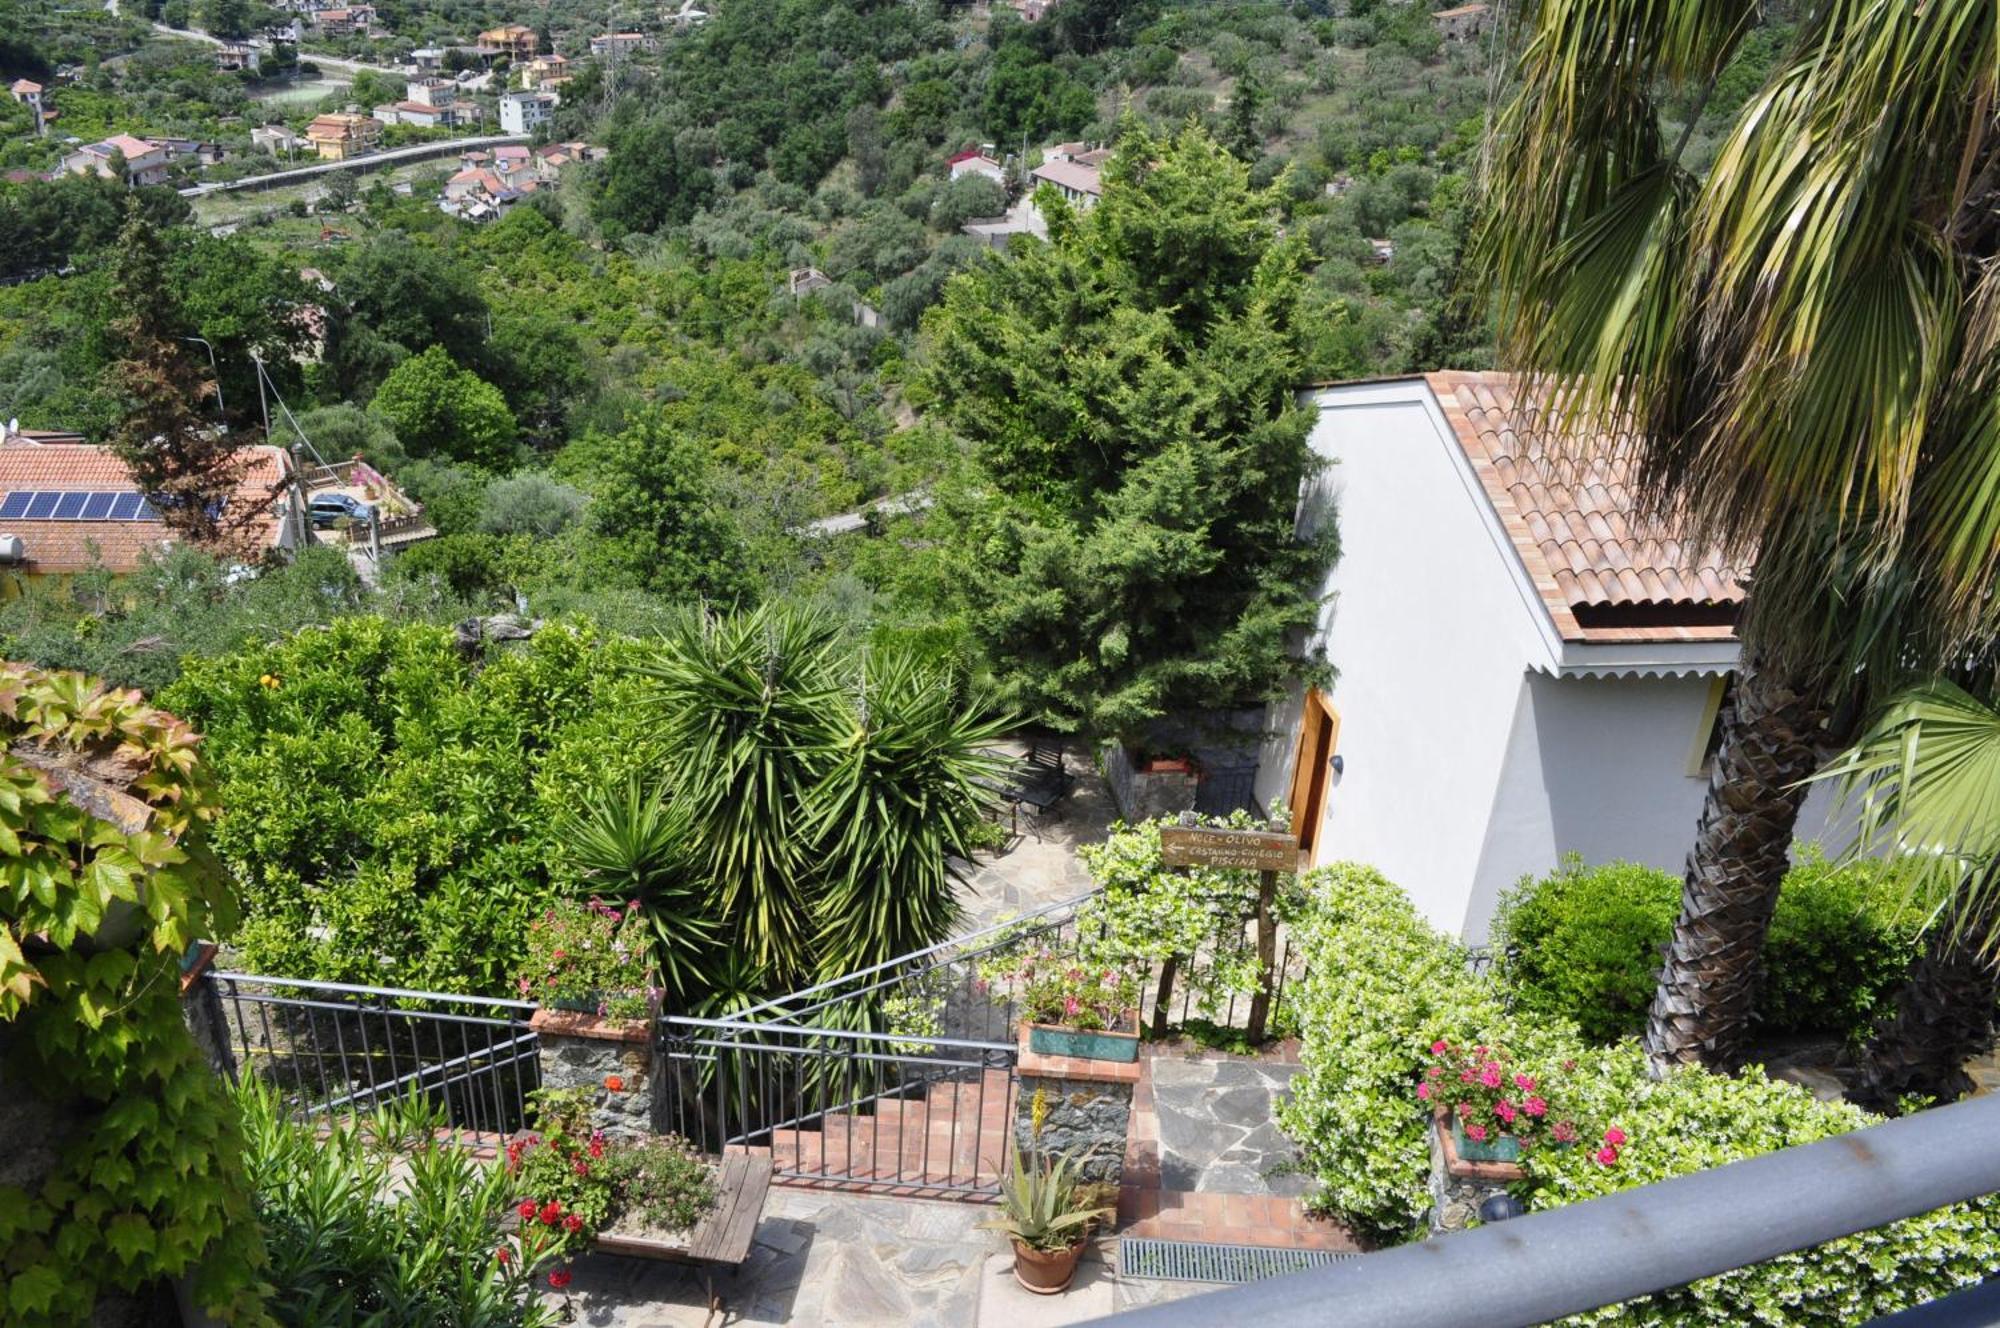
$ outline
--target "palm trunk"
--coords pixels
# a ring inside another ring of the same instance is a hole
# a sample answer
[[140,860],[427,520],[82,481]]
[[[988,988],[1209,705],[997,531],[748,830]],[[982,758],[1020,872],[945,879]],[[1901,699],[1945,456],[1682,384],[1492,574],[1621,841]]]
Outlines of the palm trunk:
[[1694,845],[1687,860],[1682,902],[1649,1016],[1644,1046],[1656,1072],[1687,1063],[1728,1068],[1742,1049],[1753,1012],[1760,953],[1787,865],[1793,831],[1806,791],[1798,785],[1819,766],[1818,743],[1828,707],[1824,693],[1752,658],[1738,672],[1731,702],[1722,715],[1721,736]]
[[[2000,924],[2000,909],[1990,903],[1979,914],[1965,918],[1956,929],[1947,918],[1935,924],[1897,997],[1894,1009],[1878,1021],[1862,1060],[1860,1080],[1850,1096],[1864,1108],[1894,1114],[1902,1098],[1911,1094],[1950,1102],[1974,1087],[1963,1068],[1965,1061],[1992,1048],[1995,1010],[2000,998],[2000,964],[1982,949]],[[1993,902],[1990,886],[1982,897]]]

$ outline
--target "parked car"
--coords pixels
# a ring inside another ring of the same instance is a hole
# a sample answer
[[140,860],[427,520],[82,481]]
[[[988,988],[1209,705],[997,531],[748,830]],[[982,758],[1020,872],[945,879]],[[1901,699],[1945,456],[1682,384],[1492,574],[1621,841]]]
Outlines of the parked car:
[[373,521],[375,514],[373,507],[348,495],[336,492],[315,495],[309,502],[309,513],[314,528],[332,527],[342,518],[365,524]]

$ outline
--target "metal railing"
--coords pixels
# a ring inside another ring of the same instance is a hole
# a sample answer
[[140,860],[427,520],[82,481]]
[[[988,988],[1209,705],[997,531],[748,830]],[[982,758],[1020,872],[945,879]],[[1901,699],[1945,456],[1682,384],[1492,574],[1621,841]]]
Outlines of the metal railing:
[[660,1024],[661,1091],[656,1096],[656,1127],[682,1135],[709,1151],[769,1153],[775,1178],[836,1188],[886,1191],[904,1195],[987,1197],[997,1194],[1006,1164],[1016,1085],[1014,1045],[953,1038],[913,1038],[882,1032],[668,1016]]
[[536,1006],[530,1002],[217,971],[203,976],[215,999],[211,1008],[218,1023],[213,1052],[232,1081],[252,1077],[275,1088],[289,1109],[302,1118],[363,1111],[402,1099],[423,1098],[439,1108],[453,1129],[505,1135],[524,1126],[528,1096],[539,1087],[538,1037],[528,1022]]
[[[1099,1319],[1128,1328],[1203,1328],[1218,1323],[1257,1328],[1338,1322],[1345,1328],[1524,1328],[1650,1295],[2000,1191],[2000,1153],[1989,1145],[2000,1125],[2000,1097],[1986,1096],[1708,1170],[1312,1270]],[[1992,1318],[1955,1316],[1949,1309],[1959,1301],[1976,1317],[1978,1298],[1962,1294],[1937,1303],[1939,1323],[1991,1323]]]

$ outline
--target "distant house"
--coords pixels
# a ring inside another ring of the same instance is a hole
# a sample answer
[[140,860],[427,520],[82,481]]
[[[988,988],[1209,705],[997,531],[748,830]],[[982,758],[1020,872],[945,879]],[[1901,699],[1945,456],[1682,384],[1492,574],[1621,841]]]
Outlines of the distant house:
[[183,138],[164,138],[156,141],[158,145],[167,151],[169,161],[185,158],[192,158],[201,166],[211,166],[221,163],[226,157],[226,151],[220,143],[212,140],[199,140]]
[[705,22],[710,16],[708,11],[699,7],[696,0],[682,0],[679,8],[666,15],[668,21],[681,28],[693,27]]
[[568,78],[568,58],[554,53],[538,56],[517,67],[517,85],[524,90],[545,90],[545,85]]
[[955,181],[967,175],[982,175],[998,183],[1006,184],[1006,172],[1003,165],[980,151],[967,150],[948,159],[949,178]]
[[1030,173],[1035,182],[1051,184],[1073,206],[1083,211],[1093,207],[1101,199],[1103,191],[1099,165],[1070,157],[1049,159]]
[[532,152],[521,145],[503,145],[490,153],[477,151],[461,154],[463,168],[447,180],[438,203],[442,211],[468,221],[483,222],[499,218],[525,197],[556,182],[564,169],[577,162],[601,159],[604,149],[574,141],[547,145]]
[[427,75],[435,72],[442,66],[446,53],[445,49],[440,47],[414,48],[410,53],[409,70],[418,75]]
[[170,153],[166,146],[120,133],[100,142],[85,145],[62,158],[61,166],[67,173],[115,178],[114,156],[123,156],[128,184],[143,186],[162,184],[167,178]]
[[815,267],[807,267],[789,271],[787,284],[789,294],[796,298],[829,286],[833,284],[831,278]]
[[255,127],[249,132],[253,149],[267,152],[275,156],[290,156],[305,145],[303,140],[286,126],[273,124]]
[[[28,431],[0,426],[0,571],[15,579],[71,575],[99,568],[121,574],[138,570],[148,557],[170,548],[176,539],[152,504],[136,488],[124,464],[107,448],[86,443],[79,435]],[[224,522],[233,506],[242,516],[244,552],[300,547],[307,539],[291,458],[282,447],[252,447],[235,493],[224,502]]]
[[1490,29],[1492,21],[1491,6],[1485,3],[1472,3],[1434,12],[1432,17],[1441,34],[1446,40],[1463,41],[1474,39],[1484,34]]
[[33,116],[35,133],[39,136],[46,135],[48,123],[57,118],[43,85],[22,77],[10,85],[9,91],[14,101],[27,106]]
[[1024,21],[1032,23],[1040,21],[1055,6],[1055,0],[1009,0],[1009,4]]
[[258,47],[248,42],[226,42],[215,49],[214,56],[217,69],[224,72],[256,72],[260,67],[261,53]]
[[343,161],[375,151],[380,146],[384,125],[381,120],[353,113],[319,115],[307,126],[306,135],[321,160]]
[[539,36],[533,29],[521,24],[515,23],[480,32],[477,39],[481,46],[491,48],[495,53],[507,56],[512,64],[531,60],[539,49]]
[[373,108],[375,116],[386,124],[403,124],[416,126],[453,128],[477,119],[475,104],[459,102],[457,85],[449,80],[430,77],[410,80],[406,86],[406,100]]
[[616,63],[637,52],[654,50],[657,44],[651,36],[635,32],[622,32],[602,35],[590,38],[589,51],[592,57],[611,63]]
[[[1526,874],[1548,872],[1570,851],[1596,863],[1617,857],[1679,871],[1704,801],[1719,719],[1740,651],[1735,622],[1744,602],[1745,569],[1638,508],[1621,438],[1557,441],[1546,402],[1527,397],[1507,374],[1453,372],[1325,386],[1303,394],[1316,419],[1308,445],[1327,464],[1303,493],[1301,524],[1308,528],[1336,513],[1342,554],[1325,579],[1313,638],[1339,670],[1330,691],[1301,690],[1272,711],[1255,794],[1287,801],[1309,862],[1351,858],[1381,868],[1437,926],[1475,942],[1485,939],[1498,895]],[[1800,837],[1827,834],[1825,789],[1807,799]]]
[[513,90],[501,94],[499,101],[499,123],[503,133],[519,135],[533,134],[553,118],[553,113],[559,102],[559,97],[551,92]]
[[312,22],[326,36],[365,35],[373,28],[377,20],[376,9],[370,5],[359,5],[346,8],[320,10],[311,15]]

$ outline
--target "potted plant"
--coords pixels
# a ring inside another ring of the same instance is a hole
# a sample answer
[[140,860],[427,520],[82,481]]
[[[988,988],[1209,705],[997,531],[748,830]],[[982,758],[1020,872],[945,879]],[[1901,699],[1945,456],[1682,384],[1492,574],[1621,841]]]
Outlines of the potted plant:
[[517,974],[516,985],[520,994],[553,1008],[590,1012],[611,1020],[642,1019],[648,1015],[652,983],[648,960],[650,939],[640,919],[637,903],[622,908],[593,897],[586,903],[563,901],[546,910],[529,927],[526,959]]
[[[610,1233],[626,1240],[672,1242],[683,1239],[718,1203],[710,1161],[677,1136],[652,1136],[630,1141],[611,1139],[591,1127],[592,1089],[539,1090],[533,1097],[537,1129],[508,1142],[505,1165],[512,1182],[514,1214],[521,1229],[540,1229],[544,1240],[554,1240],[557,1253],[567,1261]],[[550,1283],[559,1288],[567,1282],[566,1270]]]
[[[1524,1153],[1538,1146],[1569,1147],[1580,1140],[1576,1122],[1557,1113],[1549,1101],[1550,1090],[1537,1077],[1514,1068],[1503,1049],[1478,1044],[1466,1050],[1441,1039],[1430,1047],[1430,1061],[1416,1090],[1416,1097],[1431,1110],[1440,1130],[1448,1128],[1456,1155],[1465,1162],[1518,1162]],[[1617,1146],[1627,1141],[1624,1132],[1615,1128],[1606,1132],[1607,1145],[1596,1158],[1607,1167],[1617,1160]]]
[[1039,1054],[1121,1062],[1136,1062],[1139,1039],[1138,1019],[1139,981],[1132,972],[1115,968],[1090,966],[1045,947],[1024,955],[1004,976],[1017,990],[1028,1029],[1029,1050]]
[[1001,1215],[979,1225],[1002,1232],[1010,1238],[1015,1254],[1014,1276],[1021,1286],[1035,1294],[1054,1295],[1069,1287],[1093,1225],[1111,1216],[1111,1210],[1095,1203],[1091,1192],[1079,1179],[1077,1162],[1066,1153],[1045,1158],[1039,1148],[1032,1149],[1025,1160],[1017,1140],[1010,1142],[1011,1167],[1000,1192]]

